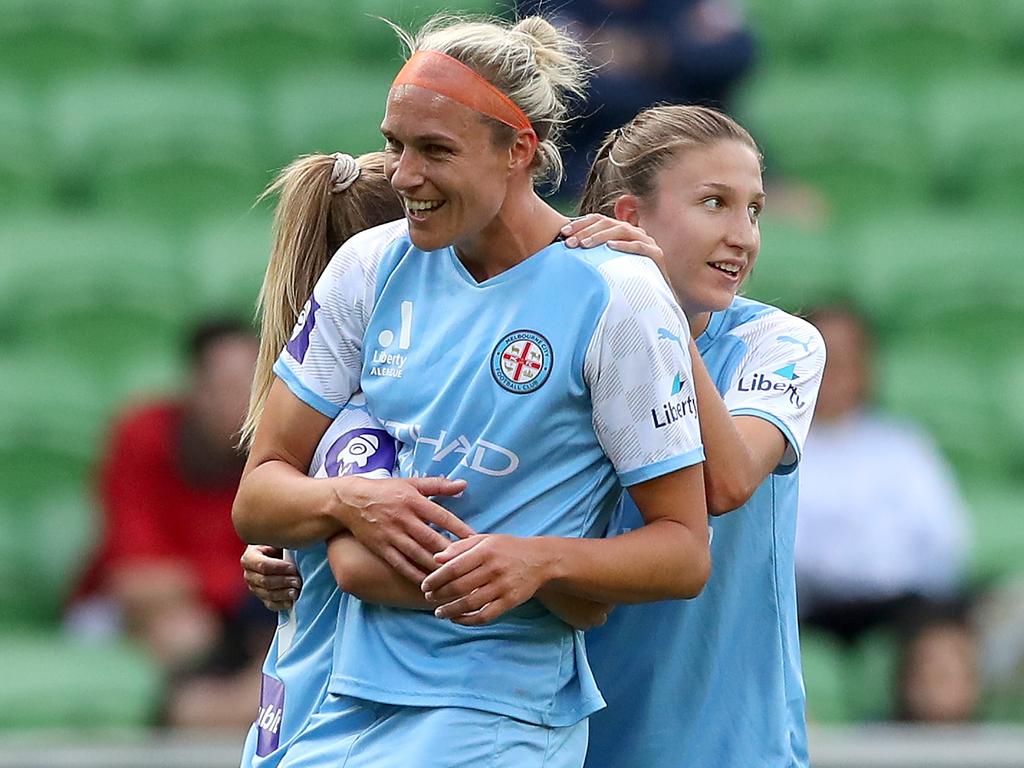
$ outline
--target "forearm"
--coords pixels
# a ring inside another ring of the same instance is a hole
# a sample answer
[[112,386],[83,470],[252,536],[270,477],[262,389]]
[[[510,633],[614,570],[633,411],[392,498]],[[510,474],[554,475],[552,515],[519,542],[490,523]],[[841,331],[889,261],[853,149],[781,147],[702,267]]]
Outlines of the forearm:
[[234,525],[240,537],[246,542],[267,544],[277,547],[300,548],[326,539],[346,528],[342,518],[345,507],[338,492],[338,484],[346,479],[331,480],[310,478],[283,460],[269,460],[251,469],[244,476],[235,499],[232,511]]
[[558,591],[553,588],[546,587],[540,589],[534,596],[540,603],[558,618],[575,629],[586,630],[594,627],[603,625],[613,607],[610,603],[599,602]]
[[403,577],[383,560],[372,553],[352,536],[345,533],[332,537],[328,543],[328,560],[333,574],[341,590],[357,597],[365,602],[407,609],[432,611],[435,606],[427,602],[420,586]]
[[710,572],[710,555],[705,527],[703,537],[696,531],[674,520],[655,520],[638,529],[607,539],[573,539],[546,537],[536,539],[536,544],[542,551],[545,570],[545,586],[549,589],[604,603],[634,603],[670,599],[690,598],[699,594]]
[[699,355],[695,345],[691,343],[690,347],[698,413],[705,454],[703,469],[708,512],[713,515],[720,515],[740,507],[749,499],[765,476],[751,452]]
[[[350,535],[340,534],[328,541],[328,558],[331,569],[340,589],[366,602],[407,609],[432,611],[436,606],[426,600],[420,587],[401,576],[385,562],[374,555]],[[545,607],[564,622],[578,629],[588,629],[600,623],[609,610],[607,605],[553,590],[542,589],[535,596]]]

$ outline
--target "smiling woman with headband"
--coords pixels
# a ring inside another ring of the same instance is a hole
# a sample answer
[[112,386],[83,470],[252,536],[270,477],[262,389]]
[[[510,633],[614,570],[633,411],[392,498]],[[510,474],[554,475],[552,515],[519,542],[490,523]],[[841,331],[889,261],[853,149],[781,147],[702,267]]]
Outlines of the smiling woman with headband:
[[[568,220],[538,197],[535,182],[561,176],[556,138],[568,113],[568,97],[583,87],[580,48],[536,16],[511,25],[446,18],[432,21],[414,37],[403,36],[413,55],[391,88],[384,120],[385,170],[404,207],[405,219],[354,236],[337,252],[314,289],[306,310],[279,360],[235,507],[236,526],[247,540],[301,547],[346,531],[407,589],[395,599],[348,601],[325,702],[284,756],[282,765],[367,767],[580,766],[586,749],[586,717],[603,704],[589,671],[581,636],[533,599],[545,589],[587,600],[633,602],[694,596],[706,581],[709,565],[700,440],[684,318],[654,263],[602,247],[586,252],[567,250],[558,233]],[[356,477],[310,479],[305,471],[325,429],[360,389],[370,410],[399,444],[399,478],[370,481]],[[625,487],[644,517],[644,526],[609,541],[600,538]],[[344,588],[360,580],[343,561],[336,570]],[[443,496],[447,509],[424,497]]]

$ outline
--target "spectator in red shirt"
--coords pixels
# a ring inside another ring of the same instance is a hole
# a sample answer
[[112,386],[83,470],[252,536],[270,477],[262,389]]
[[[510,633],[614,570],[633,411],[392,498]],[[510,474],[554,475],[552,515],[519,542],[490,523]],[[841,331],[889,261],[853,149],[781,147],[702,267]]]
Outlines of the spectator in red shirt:
[[249,326],[233,321],[210,321],[195,328],[188,343],[190,374],[187,390],[178,398],[148,403],[128,410],[115,424],[99,473],[98,487],[104,526],[96,554],[77,592],[67,620],[71,630],[96,636],[121,632],[143,643],[171,673],[208,667],[211,659],[242,655],[240,635],[247,631],[244,584],[238,573],[238,561],[244,548],[231,523],[231,507],[246,457],[237,448],[239,430],[245,414],[259,343]]

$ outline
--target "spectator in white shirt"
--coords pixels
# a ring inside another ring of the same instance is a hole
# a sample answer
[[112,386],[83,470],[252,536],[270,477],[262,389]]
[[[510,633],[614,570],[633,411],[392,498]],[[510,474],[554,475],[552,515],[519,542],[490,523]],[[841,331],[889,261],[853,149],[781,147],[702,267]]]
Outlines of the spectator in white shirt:
[[850,309],[839,305],[822,308],[809,318],[822,334],[830,353],[802,465],[796,546],[796,566],[800,615],[804,623],[829,631],[848,644],[853,642],[873,627],[898,623],[921,604],[952,599],[959,591],[970,538],[963,504],[952,472],[929,436],[916,426],[881,414],[869,407],[872,343],[865,323]]

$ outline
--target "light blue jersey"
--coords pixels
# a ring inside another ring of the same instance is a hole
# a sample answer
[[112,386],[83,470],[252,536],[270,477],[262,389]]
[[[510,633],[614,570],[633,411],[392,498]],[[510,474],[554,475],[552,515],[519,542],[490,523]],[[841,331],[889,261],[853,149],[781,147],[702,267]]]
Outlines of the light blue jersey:
[[[303,582],[300,594],[290,611],[279,614],[279,624],[263,667],[260,702],[257,717],[247,737],[241,762],[242,768],[272,768],[278,765],[289,745],[319,706],[325,694],[331,667],[335,633],[340,630],[339,612],[350,597],[340,591],[328,564],[325,543],[320,543],[304,548],[285,552],[295,563]],[[392,438],[368,412],[362,395],[357,393],[331,424],[319,443],[311,463],[309,475],[322,478],[358,474],[369,477],[391,477],[396,462],[396,447]]]
[[[468,480],[466,492],[444,505],[477,531],[530,536],[602,536],[624,488],[702,461],[685,320],[653,262],[602,247],[580,252],[556,242],[492,279],[477,284],[450,248],[425,253],[412,246],[403,221],[357,234],[337,253],[316,288],[296,338],[303,341],[280,357],[274,370],[304,402],[330,416],[361,386],[371,410],[400,444],[401,475],[441,475]],[[550,727],[575,724],[603,705],[584,653],[582,637],[533,600],[485,627],[464,627],[423,612],[366,604],[352,598],[345,609],[345,627],[336,648],[329,692],[393,705],[476,708]]]
[[[694,600],[616,607],[605,626],[586,633],[592,667],[609,707],[592,717],[586,768],[778,768],[807,765],[808,760],[794,580],[794,546],[797,500],[797,462],[808,430],[824,365],[824,345],[817,331],[806,322],[764,304],[737,297],[727,310],[713,314],[708,328],[696,341],[710,374],[732,414],[762,417],[780,429],[789,443],[782,462],[742,508],[711,520],[713,569],[703,593]],[[635,507],[627,500],[611,533],[620,533],[642,523]]]

